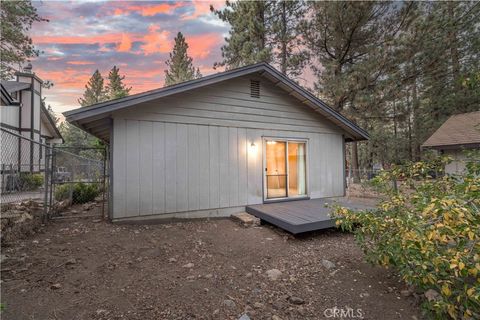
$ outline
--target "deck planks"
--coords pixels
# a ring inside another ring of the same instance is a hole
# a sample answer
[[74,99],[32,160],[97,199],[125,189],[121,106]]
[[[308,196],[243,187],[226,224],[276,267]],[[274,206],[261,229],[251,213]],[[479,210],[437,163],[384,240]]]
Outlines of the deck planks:
[[357,210],[371,209],[371,207],[358,203],[353,202],[344,198],[321,198],[319,199],[314,199],[291,201],[285,202],[267,203],[256,205],[251,205],[246,207],[246,212],[251,214],[263,220],[294,234],[330,228],[335,226],[335,219],[330,217],[331,209],[325,205],[330,204],[337,203],[342,206]]

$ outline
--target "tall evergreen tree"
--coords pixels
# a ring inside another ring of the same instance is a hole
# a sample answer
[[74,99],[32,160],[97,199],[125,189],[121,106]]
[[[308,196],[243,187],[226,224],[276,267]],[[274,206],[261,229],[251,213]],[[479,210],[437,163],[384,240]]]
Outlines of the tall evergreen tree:
[[113,100],[111,99],[115,99],[122,98],[128,96],[130,91],[133,87],[127,87],[123,82],[125,75],[121,76],[119,72],[119,68],[115,66],[110,70],[108,77],[108,83],[106,88],[108,99]]
[[0,79],[9,79],[19,67],[22,63],[26,62],[30,58],[38,56],[39,51],[35,49],[31,38],[27,35],[34,22],[49,21],[40,17],[37,13],[36,9],[29,0],[20,0],[18,1],[2,1],[0,4],[0,18],[1,16],[0,31],[1,36],[0,45]]
[[225,67],[229,69],[260,62],[271,62],[272,56],[272,49],[268,42],[267,36],[269,27],[267,19],[270,16],[268,12],[269,8],[267,1],[237,1],[233,2],[227,1],[224,9],[220,10],[215,10],[212,5],[210,8],[213,13],[223,21],[229,23],[231,27],[229,35],[226,39],[226,44],[221,48],[223,61],[215,63],[214,67]]
[[211,5],[211,11],[222,20],[230,24],[231,28],[225,44],[222,48],[222,61],[215,63],[214,67],[223,67],[230,69],[260,62],[271,63],[279,67],[282,73],[295,77],[301,73],[306,56],[299,43],[299,21],[305,10],[305,5],[303,1],[270,0],[263,0],[259,1],[238,1],[234,2],[226,1],[226,7],[221,10],[216,10]]
[[188,54],[188,45],[183,35],[180,31],[176,36],[173,50],[169,56],[169,60],[166,61],[166,65],[168,66],[168,70],[165,70],[165,85],[167,86],[190,80],[198,78],[202,76],[199,69],[194,67],[192,58]]
[[85,91],[82,98],[78,99],[79,104],[83,107],[89,106],[98,103],[108,100],[108,96],[104,87],[104,80],[101,74],[98,69],[97,69],[89,80],[85,87]]
[[282,73],[294,78],[298,77],[302,72],[307,56],[306,51],[301,46],[299,34],[300,21],[306,11],[306,7],[304,1],[297,1],[278,0],[270,2],[271,10],[270,8],[272,22],[270,30],[274,50],[272,54],[274,64],[278,65]]

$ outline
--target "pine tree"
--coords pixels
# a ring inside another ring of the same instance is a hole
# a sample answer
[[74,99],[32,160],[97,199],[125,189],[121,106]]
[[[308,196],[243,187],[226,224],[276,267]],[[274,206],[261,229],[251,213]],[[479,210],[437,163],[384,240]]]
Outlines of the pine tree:
[[194,67],[192,58],[188,56],[188,45],[182,33],[180,32],[176,35],[174,47],[172,51],[169,56],[169,60],[166,61],[166,65],[168,66],[168,70],[165,70],[165,85],[167,86],[190,80],[198,78],[202,76],[199,69]]
[[81,97],[78,101],[81,106],[84,107],[96,104],[108,100],[108,97],[104,87],[104,80],[100,73],[98,69],[97,69],[89,80],[85,87],[85,91],[82,98]]
[[11,77],[21,64],[27,61],[32,57],[38,56],[39,51],[35,49],[31,38],[27,35],[34,22],[43,22],[48,20],[40,17],[37,13],[36,8],[32,5],[31,1],[25,0],[19,1],[2,1],[0,5],[0,15],[1,19],[0,28],[1,39],[0,52],[0,79],[7,79]]
[[273,62],[280,67],[280,71],[284,74],[294,78],[298,77],[303,72],[304,64],[307,60],[307,54],[305,50],[301,48],[299,23],[306,11],[305,3],[302,1],[294,1],[280,0],[270,2],[271,10],[270,9],[272,22],[270,30],[272,42],[274,45],[273,58]]
[[215,10],[212,5],[210,8],[213,13],[223,21],[229,23],[231,27],[228,38],[226,38],[226,44],[221,48],[223,61],[215,63],[214,67],[223,67],[230,69],[260,62],[271,62],[272,58],[272,47],[267,43],[268,27],[269,7],[267,1],[237,1],[233,2],[227,1],[224,10]]
[[121,98],[128,96],[130,91],[133,87],[128,87],[122,82],[126,77],[119,74],[119,69],[115,65],[109,73],[108,78],[109,81],[106,88],[107,94],[109,100]]

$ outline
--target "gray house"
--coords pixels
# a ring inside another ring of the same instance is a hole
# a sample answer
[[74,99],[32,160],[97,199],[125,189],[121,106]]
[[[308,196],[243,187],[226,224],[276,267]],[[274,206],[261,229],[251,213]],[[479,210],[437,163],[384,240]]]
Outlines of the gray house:
[[308,92],[267,64],[261,63],[208,76],[194,80],[63,113],[69,122],[105,141],[110,145],[111,171],[110,217],[112,221],[225,216],[245,210],[245,206],[277,201],[343,196],[345,192],[345,142],[368,139],[367,133]]

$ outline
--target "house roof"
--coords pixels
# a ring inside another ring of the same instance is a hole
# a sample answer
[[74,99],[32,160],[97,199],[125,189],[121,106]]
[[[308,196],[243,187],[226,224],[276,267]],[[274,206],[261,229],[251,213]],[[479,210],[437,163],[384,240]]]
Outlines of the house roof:
[[42,102],[41,109],[41,117],[47,125],[49,127],[49,131],[54,133],[54,137],[52,138],[62,139],[63,142],[64,140],[54,120],[47,109]]
[[11,93],[23,90],[30,88],[31,84],[32,83],[28,83],[16,81],[8,81],[2,80],[0,83],[5,88],[7,92],[11,94]]
[[454,115],[453,115],[438,129],[426,140],[422,147],[427,148],[434,148],[438,149],[449,148],[471,147],[480,146],[480,111]]
[[3,85],[3,84],[0,83],[0,91],[1,105],[10,105],[15,102],[10,94]]
[[109,128],[111,125],[111,114],[116,111],[142,103],[156,99],[218,83],[227,80],[251,74],[258,74],[272,81],[278,86],[302,102],[306,104],[343,129],[348,134],[346,139],[353,141],[365,140],[369,138],[368,133],[357,125],[334,110],[324,102],[266,63],[260,63],[252,65],[246,66],[218,73],[193,80],[184,82],[174,85],[152,90],[105,102],[86,107],[79,108],[69,111],[63,113],[67,121],[88,132],[108,142],[109,132]]

